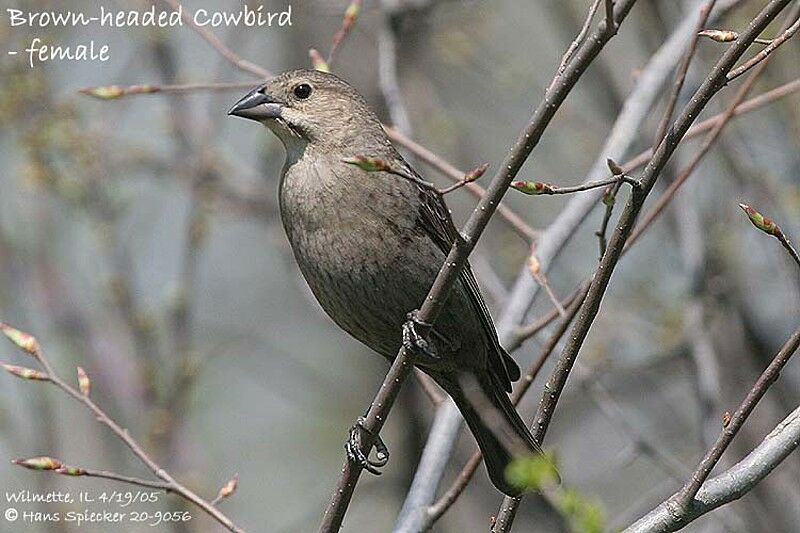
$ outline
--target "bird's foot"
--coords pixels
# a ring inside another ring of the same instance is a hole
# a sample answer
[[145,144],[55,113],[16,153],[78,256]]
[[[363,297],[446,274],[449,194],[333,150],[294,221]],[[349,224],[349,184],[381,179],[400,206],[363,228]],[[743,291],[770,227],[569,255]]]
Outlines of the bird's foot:
[[429,337],[423,336],[418,330],[418,328],[427,332],[431,331],[432,325],[422,321],[418,317],[418,311],[414,310],[406,315],[406,321],[403,325],[402,330],[402,339],[405,350],[416,357],[421,356],[436,360],[440,359],[435,346]]
[[[348,460],[358,465],[367,471],[375,475],[381,475],[380,469],[388,463],[389,457],[389,450],[379,435],[375,434],[364,426],[364,417],[359,417],[355,425],[351,428],[348,439],[345,444],[345,448]],[[373,446],[376,450],[376,460],[372,461],[369,457],[369,449],[366,454],[362,450],[362,436],[364,432],[374,437],[374,442]]]

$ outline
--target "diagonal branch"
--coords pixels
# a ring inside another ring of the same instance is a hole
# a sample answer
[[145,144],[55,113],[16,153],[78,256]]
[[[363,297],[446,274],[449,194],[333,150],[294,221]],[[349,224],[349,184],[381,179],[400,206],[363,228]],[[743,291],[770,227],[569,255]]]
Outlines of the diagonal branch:
[[670,499],[662,503],[623,531],[623,533],[666,533],[679,530],[697,518],[721,506],[740,498],[751,490],[794,451],[800,446],[800,406],[778,425],[754,450],[738,463],[719,475],[706,481],[696,495],[691,510],[680,516],[676,516]]
[[[671,156],[696,118],[715,94],[725,86],[728,73],[753,41],[776,16],[789,4],[792,0],[772,0],[751,22],[737,41],[721,57],[669,130],[645,169],[640,180],[641,187],[633,190],[593,278],[584,304],[553,372],[546,384],[533,429],[534,439],[541,445],[561,394],[580,350],[598,313],[602,299],[609,285],[611,276],[621,256],[627,239],[631,232],[646,199]],[[493,532],[497,533],[509,531],[521,498],[505,497],[501,506]]]
[[176,12],[180,9],[182,20],[205,40],[220,54],[228,61],[240,69],[263,79],[272,77],[272,74],[267,70],[249,61],[245,60],[224,44],[216,35],[205,27],[198,26],[195,22],[193,12],[183,5],[177,0],[161,0]]
[[723,429],[714,445],[710,448],[693,473],[689,480],[671,500],[674,514],[679,517],[684,514],[690,512],[695,497],[703,484],[748,417],[769,388],[777,379],[780,372],[800,345],[800,327],[787,341],[758,379]]
[[800,28],[800,17],[793,24],[774,39],[762,50],[752,58],[740,66],[730,72],[727,77],[727,81],[732,81],[763,61],[773,52],[792,37]]
[[[620,158],[638,137],[637,134],[663,84],[673,67],[676,58],[695,27],[695,20],[691,17],[678,27],[645,68],[633,93],[629,96],[602,152],[603,157],[598,160],[588,179],[599,179],[608,172],[606,156]],[[598,197],[590,192],[573,198],[566,212],[559,216],[548,228],[549,236],[543,233],[537,241],[536,254],[543,261],[542,268],[543,273],[563,245],[594,205]],[[539,286],[535,284],[526,265],[522,268],[504,309],[497,323],[499,336],[504,346],[508,346],[510,342],[517,343],[518,329],[535,297]],[[395,525],[395,531],[417,531],[413,524],[421,514],[423,505],[429,505],[434,500],[441,477],[418,469],[411,487],[406,497],[406,503],[400,513]],[[452,446],[444,446],[453,439],[441,439],[435,442],[427,441],[424,452],[438,457],[441,462],[446,462],[452,453]],[[443,423],[451,424],[452,418],[461,419],[454,409],[449,411],[450,418],[442,418]],[[438,414],[433,431],[438,429],[439,418]],[[455,425],[453,431],[458,432],[459,425]],[[716,10],[714,15],[718,17],[720,10]],[[726,8],[733,4],[726,1]]]
[[679,68],[660,123],[657,129],[654,146],[657,146],[663,138],[672,119],[673,113],[682,89],[698,43],[700,30],[705,27],[707,21],[717,1],[718,0],[708,0],[701,8],[695,31],[692,36],[682,62]]

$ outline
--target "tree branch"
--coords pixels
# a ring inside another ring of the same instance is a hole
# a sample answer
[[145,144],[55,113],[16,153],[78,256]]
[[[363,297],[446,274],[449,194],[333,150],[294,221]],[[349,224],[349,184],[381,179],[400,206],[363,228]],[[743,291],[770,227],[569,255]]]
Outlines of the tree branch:
[[703,515],[717,508],[741,497],[749,492],[800,445],[800,406],[778,425],[754,450],[738,463],[716,477],[706,480],[694,498],[691,507],[684,514],[676,515],[673,503],[679,492],[659,505],[626,529],[622,533],[666,533],[676,531]]
[[[738,41],[724,53],[674,123],[656,150],[652,160],[647,165],[640,180],[641,188],[633,190],[613,234],[609,241],[608,247],[592,280],[587,297],[554,370],[546,385],[534,424],[533,432],[535,441],[541,445],[559,399],[578,354],[587,336],[618,261],[644,202],[670,157],[695,119],[715,94],[724,87],[727,75],[752,42],[777,15],[789,4],[792,0],[772,0],[751,22]],[[521,498],[506,497],[501,505],[493,532],[498,533],[509,531]]]
[[[235,533],[245,533],[242,529],[212,504],[198,495],[176,480],[148,455],[128,431],[120,426],[99,407],[88,395],[89,388],[84,380],[80,385],[80,391],[68,384],[58,376],[36,340],[32,336],[0,323],[0,330],[15,344],[29,353],[41,366],[47,379],[42,381],[50,382],[92,412],[97,421],[110,429],[153,474],[164,482],[157,487],[173,492],[202,509],[225,528]],[[138,479],[102,471],[92,471],[96,474],[100,472],[106,475],[95,475],[134,484]],[[25,379],[33,379],[21,375],[12,371],[11,373]],[[63,466],[59,463],[49,470],[54,470]],[[148,481],[146,486],[153,486]]]
[[750,69],[767,59],[768,56],[789,39],[800,29],[800,18],[793,24],[774,39],[762,50],[752,58],[740,66],[730,72],[727,77],[727,81],[731,81],[745,73]]
[[710,448],[693,473],[688,481],[672,500],[673,512],[678,517],[688,512],[693,504],[694,498],[720,458],[762,397],[778,377],[780,372],[800,345],[800,327],[787,341],[755,383],[722,431],[714,445]]
[[705,26],[717,0],[708,0],[700,9],[700,15],[697,22],[696,29],[691,38],[681,64],[676,75],[671,92],[670,92],[662,118],[659,124],[655,138],[654,146],[658,146],[663,138],[672,119],[673,113],[685,81],[691,62],[696,50],[700,32]]
[[161,0],[175,11],[181,10],[181,16],[185,24],[189,26],[205,40],[221,55],[228,61],[240,69],[263,79],[269,78],[273,76],[271,72],[253,63],[243,59],[229,48],[212,32],[205,27],[198,26],[194,20],[194,13],[184,5],[177,0]]
[[[608,173],[606,161],[607,156],[618,158],[624,155],[636,138],[641,124],[647,117],[654,100],[671,69],[675,60],[695,26],[694,20],[690,17],[672,35],[643,70],[635,89],[626,102],[623,111],[617,120],[599,159],[591,171],[588,179],[599,179]],[[572,198],[568,208],[548,228],[549,236],[543,235],[537,241],[537,258],[551,260],[589,211],[597,199],[592,192]],[[501,341],[505,346],[517,335],[517,331],[536,295],[538,288],[525,265],[521,270],[504,310],[497,323]],[[433,502],[440,478],[418,469],[406,500]],[[412,513],[405,505],[395,524],[395,531],[414,531],[413,522],[419,514],[415,509]],[[425,454],[430,450],[432,454],[445,462],[450,455],[453,448],[443,449],[434,447],[444,441],[426,443]],[[457,412],[451,415],[458,417]]]
[[[604,23],[601,28],[576,55],[570,64],[547,93],[490,183],[486,194],[480,201],[464,226],[462,232],[462,239],[455,242],[420,309],[418,317],[420,321],[431,324],[435,322],[472,250],[510,184],[546,129],[558,109],[590,63],[594,60],[613,34],[606,31]],[[368,433],[377,436],[392,405],[400,386],[409,373],[410,367],[405,351],[401,348],[376,398],[365,417],[364,425]],[[324,532],[337,532],[340,527],[362,469],[349,461],[345,461],[344,469],[325,514],[320,530]],[[623,0],[617,11],[617,22],[622,22],[636,0]],[[367,453],[371,450],[374,438],[363,439],[361,451]]]

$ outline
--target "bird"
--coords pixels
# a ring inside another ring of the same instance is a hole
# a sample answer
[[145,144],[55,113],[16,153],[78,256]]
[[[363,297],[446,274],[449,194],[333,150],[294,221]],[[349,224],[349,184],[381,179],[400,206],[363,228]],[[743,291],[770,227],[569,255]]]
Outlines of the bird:
[[[431,189],[393,146],[377,116],[356,89],[337,75],[317,70],[302,69],[285,72],[254,88],[233,106],[227,114],[263,123],[282,142],[287,156],[280,177],[278,197],[281,221],[299,269],[321,307],[340,328],[391,362],[402,346],[414,353],[413,363],[430,377],[453,399],[482,452],[490,480],[503,493],[514,496],[521,491],[504,476],[509,463],[519,455],[520,443],[526,453],[542,453],[508,397],[512,382],[520,378],[520,368],[500,344],[494,324],[469,263],[463,268],[436,322],[423,334],[416,314],[459,233],[441,194]],[[367,171],[350,163],[358,157],[378,158],[396,171]],[[372,463],[360,453],[347,454],[368,469]],[[510,434],[516,446],[509,445]]]

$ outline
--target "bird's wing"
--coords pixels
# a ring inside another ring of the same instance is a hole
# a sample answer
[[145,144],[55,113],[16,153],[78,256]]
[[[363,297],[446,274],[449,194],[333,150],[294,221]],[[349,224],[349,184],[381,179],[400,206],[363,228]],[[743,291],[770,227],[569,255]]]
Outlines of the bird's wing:
[[[476,279],[468,262],[460,273],[460,278],[467,290],[470,302],[478,316],[487,338],[492,348],[489,352],[489,367],[502,390],[511,391],[511,382],[520,378],[520,370],[517,364],[500,345],[494,324],[486,304],[479,289]],[[458,236],[458,231],[446,206],[441,196],[423,187],[418,186],[420,202],[419,215],[421,224],[435,244],[447,255]]]

